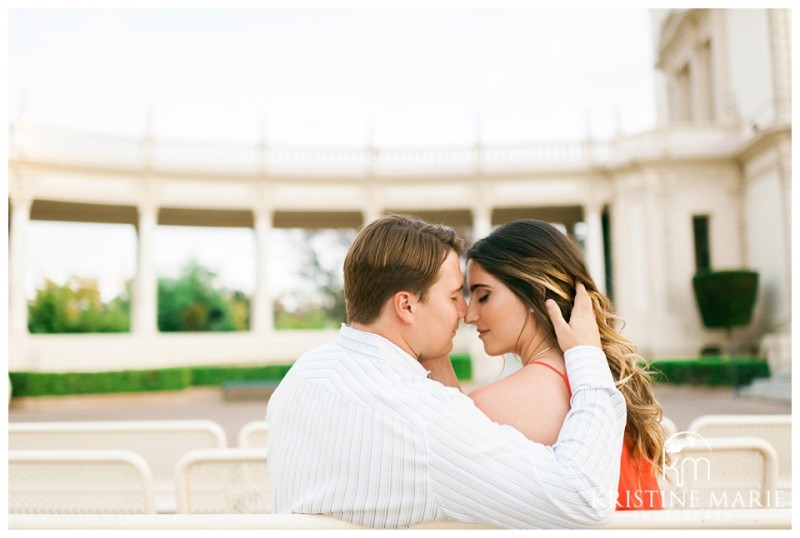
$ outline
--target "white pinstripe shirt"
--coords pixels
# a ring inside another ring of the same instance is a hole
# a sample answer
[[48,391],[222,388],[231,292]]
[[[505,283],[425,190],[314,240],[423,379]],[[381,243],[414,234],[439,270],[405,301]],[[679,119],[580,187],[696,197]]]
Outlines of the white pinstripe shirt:
[[602,521],[613,512],[618,480],[626,407],[621,393],[617,390],[601,350],[583,345],[564,354],[572,392],[571,408],[555,445],[549,447],[530,441],[513,428],[492,422],[462,392],[426,378],[427,372],[417,360],[383,337],[343,326],[336,340],[300,356],[269,400],[266,417],[270,428],[268,455],[274,513],[324,514],[369,527],[401,528],[425,521],[450,519],[515,528],[569,528],[589,526]]

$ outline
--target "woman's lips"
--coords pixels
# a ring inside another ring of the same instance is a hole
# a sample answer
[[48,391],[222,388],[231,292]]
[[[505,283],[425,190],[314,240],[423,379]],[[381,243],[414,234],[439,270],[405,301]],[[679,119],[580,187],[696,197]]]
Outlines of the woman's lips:
[[482,338],[490,331],[486,330],[480,330],[479,328],[478,332],[479,338],[483,339]]

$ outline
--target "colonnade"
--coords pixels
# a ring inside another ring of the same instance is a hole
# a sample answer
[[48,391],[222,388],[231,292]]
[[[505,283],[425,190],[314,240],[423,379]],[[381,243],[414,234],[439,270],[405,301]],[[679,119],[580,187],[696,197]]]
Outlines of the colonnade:
[[[157,276],[155,268],[155,237],[157,232],[159,209],[153,202],[137,205],[137,242],[136,271],[133,288],[131,319],[131,334],[141,336],[150,336],[158,333],[157,322]],[[28,226],[31,219],[32,199],[15,195],[10,201],[11,216],[9,246],[9,332],[13,335],[27,334],[28,316],[28,301],[25,295],[28,244]],[[272,299],[269,292],[270,236],[274,226],[275,210],[260,207],[252,210],[253,224],[256,242],[256,284],[251,303],[251,332],[264,335],[274,331]],[[602,206],[598,204],[586,204],[582,206],[583,220],[586,225],[585,256],[592,275],[602,290],[605,282],[605,264],[602,223]],[[471,216],[471,226],[475,240],[491,233],[493,225],[502,224],[493,220],[493,208],[486,204],[477,204],[468,210]],[[379,207],[371,206],[361,212],[363,223],[371,222],[387,211]],[[536,218],[536,208],[530,207],[529,212],[530,218]],[[575,222],[566,222],[567,227],[574,226]]]

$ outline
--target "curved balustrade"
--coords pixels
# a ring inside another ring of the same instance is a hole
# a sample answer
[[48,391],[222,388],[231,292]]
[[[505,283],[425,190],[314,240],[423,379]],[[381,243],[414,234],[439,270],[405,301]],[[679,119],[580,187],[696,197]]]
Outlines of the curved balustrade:
[[83,132],[56,127],[34,126],[15,126],[13,140],[15,147],[9,147],[9,157],[16,155],[27,160],[40,160],[68,164],[112,165],[123,168],[140,168],[144,160],[144,144],[142,140],[129,137]]
[[347,146],[313,147],[258,143],[242,143],[138,138],[85,132],[21,123],[9,127],[9,156],[11,160],[148,170],[170,173],[226,173],[251,176],[312,174],[319,177],[346,175],[351,178],[405,174],[472,174],[476,172],[495,173],[556,168],[587,169],[597,166],[608,166],[632,159],[652,158],[667,155],[673,158],[690,157],[698,153],[730,155],[742,141],[735,125],[673,125],[668,130],[658,129],[610,141],[544,142],[525,144],[378,148]]
[[258,147],[246,144],[170,140],[153,142],[151,155],[152,169],[160,171],[204,171],[242,173],[254,173],[259,170],[261,155]]
[[280,145],[267,145],[264,151],[265,165],[268,173],[275,173],[310,172],[326,174],[340,172],[354,173],[358,175],[365,173],[370,164],[369,149],[356,147],[300,147]]
[[292,174],[338,175],[344,173],[354,177],[402,173],[471,173],[478,169],[503,171],[560,165],[583,166],[609,160],[609,144],[604,142],[550,142],[529,144],[375,148],[363,147],[308,147],[281,145],[139,138],[83,132],[23,123],[9,127],[9,155],[11,159],[69,164],[112,166],[123,168],[144,168],[162,172],[222,172],[247,175]]

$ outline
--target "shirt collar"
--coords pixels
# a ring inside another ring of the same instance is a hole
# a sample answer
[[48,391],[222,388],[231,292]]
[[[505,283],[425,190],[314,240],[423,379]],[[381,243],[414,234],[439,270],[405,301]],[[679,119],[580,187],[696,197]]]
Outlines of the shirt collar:
[[370,357],[380,361],[384,361],[395,365],[412,374],[426,376],[430,373],[421,365],[419,361],[401,348],[381,335],[356,329],[347,324],[343,323],[336,339],[337,343],[345,348]]

